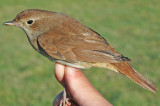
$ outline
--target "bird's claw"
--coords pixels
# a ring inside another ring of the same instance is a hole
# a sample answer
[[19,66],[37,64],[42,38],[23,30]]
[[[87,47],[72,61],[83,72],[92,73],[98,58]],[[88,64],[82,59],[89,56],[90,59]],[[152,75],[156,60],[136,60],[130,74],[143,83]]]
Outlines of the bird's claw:
[[71,103],[68,101],[71,99],[68,98],[64,98],[66,99],[62,99],[60,102],[60,105],[58,106],[71,106]]

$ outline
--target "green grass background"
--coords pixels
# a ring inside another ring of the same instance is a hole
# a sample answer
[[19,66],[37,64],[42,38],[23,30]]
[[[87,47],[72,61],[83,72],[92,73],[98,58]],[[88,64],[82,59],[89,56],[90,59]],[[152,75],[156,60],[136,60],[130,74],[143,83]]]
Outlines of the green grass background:
[[[156,84],[159,89],[160,87],[160,0],[0,0],[0,23],[12,20],[18,13],[26,9],[35,8],[53,11],[62,12],[76,18],[84,24],[98,32],[105,38],[106,38],[111,45],[116,48],[119,52],[132,59],[132,65],[145,76]],[[0,106],[51,106],[54,98],[57,94],[63,90],[60,84],[56,80],[54,76],[54,64],[33,50],[29,43],[25,34],[21,29],[14,27],[7,27],[0,25]],[[156,95],[140,87],[124,76],[108,70],[104,69],[93,68],[89,70],[83,70],[86,76],[104,97],[115,106],[160,106],[160,92]]]

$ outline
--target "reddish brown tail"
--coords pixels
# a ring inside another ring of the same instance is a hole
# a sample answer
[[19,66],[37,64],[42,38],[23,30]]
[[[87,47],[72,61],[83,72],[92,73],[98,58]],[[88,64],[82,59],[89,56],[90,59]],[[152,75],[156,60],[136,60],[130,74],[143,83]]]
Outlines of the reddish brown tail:
[[144,88],[154,93],[156,93],[157,89],[158,90],[154,84],[150,81],[146,79],[143,75],[136,71],[130,64],[126,62],[121,62],[123,63],[109,63],[116,68],[119,72],[125,75],[138,84]]

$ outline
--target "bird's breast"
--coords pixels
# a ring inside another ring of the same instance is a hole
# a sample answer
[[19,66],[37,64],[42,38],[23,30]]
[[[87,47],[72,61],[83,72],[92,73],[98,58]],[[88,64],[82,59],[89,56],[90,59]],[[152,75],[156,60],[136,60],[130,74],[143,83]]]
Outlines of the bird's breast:
[[39,49],[37,41],[37,39],[33,39],[35,40],[31,40],[29,41],[32,46],[36,51],[40,52]]
[[56,59],[52,57],[47,53],[45,51],[39,44],[37,40],[38,39],[33,39],[35,40],[31,40],[30,43],[35,50],[47,58],[52,61],[55,61]]

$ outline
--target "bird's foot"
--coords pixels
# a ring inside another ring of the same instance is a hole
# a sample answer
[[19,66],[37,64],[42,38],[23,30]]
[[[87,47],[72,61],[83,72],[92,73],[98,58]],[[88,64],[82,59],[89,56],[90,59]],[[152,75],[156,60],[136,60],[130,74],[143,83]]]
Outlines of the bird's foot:
[[71,103],[68,101],[71,99],[67,98],[63,100],[64,99],[62,99],[59,106],[71,106]]
[[67,98],[66,88],[64,88],[63,97],[63,98],[60,103],[60,106],[71,106],[71,103],[68,101],[71,99]]

